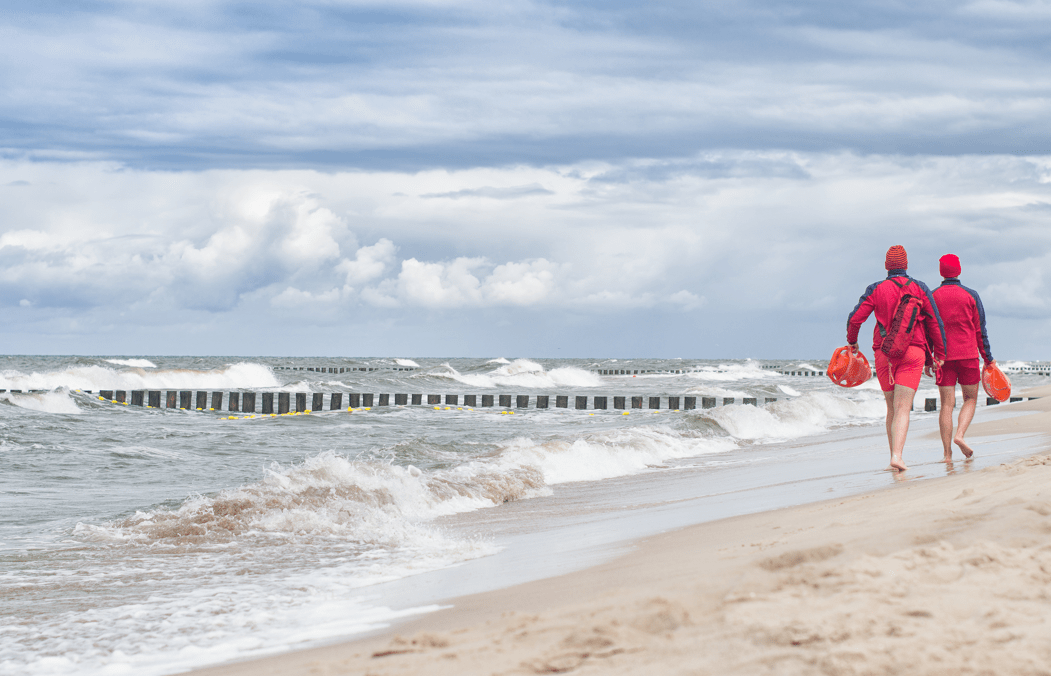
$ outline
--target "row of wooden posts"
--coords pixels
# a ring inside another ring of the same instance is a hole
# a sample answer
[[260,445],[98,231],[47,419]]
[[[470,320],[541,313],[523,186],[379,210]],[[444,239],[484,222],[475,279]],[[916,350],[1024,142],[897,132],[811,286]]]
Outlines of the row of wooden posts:
[[[938,398],[925,398],[924,410],[928,412],[938,411]],[[999,405],[1001,402],[992,397],[987,397],[987,406]],[[1025,400],[1025,397],[1010,397],[1009,400],[1011,403],[1018,402]],[[1036,397],[1029,397],[1030,400],[1038,398]]]
[[[163,395],[164,408],[174,409],[223,411],[225,402],[227,411],[256,413],[257,392],[157,391],[129,391],[117,390],[99,391],[99,398],[124,404],[161,408]],[[667,401],[665,408],[673,410],[692,410],[697,408],[698,396],[649,396],[616,396],[612,397],[579,395],[572,398],[575,410],[591,409],[607,410],[612,398],[612,409],[662,409],[662,399]],[[443,395],[402,394],[391,394],[349,393],[336,392],[329,395],[329,410],[343,410],[345,401],[348,408],[370,408],[374,406],[443,405]],[[570,408],[570,396],[518,395],[463,395],[462,406],[475,407],[529,408],[532,400],[536,409],[561,408]],[[261,397],[261,414],[303,412],[308,411],[308,393],[262,392]],[[310,411],[324,411],[325,393],[310,393]],[[444,406],[460,406],[460,394],[445,394]],[[702,408],[715,408],[718,404],[717,397],[700,397]],[[742,404],[758,405],[758,398],[742,398]],[[736,398],[722,398],[722,405],[735,404]],[[778,399],[766,397],[764,403],[772,403]],[[291,409],[293,393],[295,408]]]

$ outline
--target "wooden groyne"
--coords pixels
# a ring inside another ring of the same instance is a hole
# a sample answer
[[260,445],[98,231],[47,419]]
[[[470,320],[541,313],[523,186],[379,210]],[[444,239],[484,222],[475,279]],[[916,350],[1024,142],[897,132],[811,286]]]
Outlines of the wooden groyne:
[[[340,392],[328,393],[284,392],[157,390],[100,390],[97,399],[125,405],[187,410],[274,414],[396,406],[450,406],[479,408],[534,409],[617,410],[641,409],[689,410],[735,404],[737,398],[700,396],[647,396],[471,394],[351,393]],[[759,398],[747,397],[740,400],[741,404],[759,406]],[[765,397],[763,404],[775,402],[777,398]]]

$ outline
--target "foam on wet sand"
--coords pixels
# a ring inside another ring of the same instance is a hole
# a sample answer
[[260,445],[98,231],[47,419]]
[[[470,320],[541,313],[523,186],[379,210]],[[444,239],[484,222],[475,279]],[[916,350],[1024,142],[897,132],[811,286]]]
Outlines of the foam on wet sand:
[[[939,480],[904,481],[886,490],[702,524],[642,540],[627,555],[580,572],[454,600],[453,606],[367,639],[198,670],[198,676],[256,674],[528,674],[532,673],[909,674],[1046,673],[1051,660],[1051,439],[1040,454],[970,473],[960,460],[955,474]],[[981,435],[1051,434],[1051,392],[1027,392],[1044,399],[1012,405],[1019,415],[974,424],[968,434],[981,454]]]

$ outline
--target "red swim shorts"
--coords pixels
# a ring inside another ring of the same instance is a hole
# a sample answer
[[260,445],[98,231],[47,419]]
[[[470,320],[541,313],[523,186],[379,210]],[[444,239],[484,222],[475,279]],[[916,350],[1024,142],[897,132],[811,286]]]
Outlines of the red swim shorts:
[[961,385],[975,385],[979,383],[981,376],[978,357],[969,359],[947,360],[942,367],[937,382],[938,386],[956,387],[957,382]]
[[[925,360],[925,352],[921,347],[913,345],[908,348],[904,356],[899,360],[892,362],[879,350],[875,350],[875,365],[877,375],[882,391],[889,392],[894,390],[894,385],[900,385],[917,390],[921,378]],[[890,374],[892,368],[895,382],[891,384]]]

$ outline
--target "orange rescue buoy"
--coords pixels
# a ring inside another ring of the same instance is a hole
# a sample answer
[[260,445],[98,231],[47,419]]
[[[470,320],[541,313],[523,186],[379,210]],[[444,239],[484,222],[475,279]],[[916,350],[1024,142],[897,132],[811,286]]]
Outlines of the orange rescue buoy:
[[854,351],[848,345],[835,350],[828,366],[826,373],[833,382],[843,387],[856,387],[868,381],[872,374],[870,364],[860,350]]
[[1011,383],[1007,376],[994,364],[986,364],[982,373],[982,381],[983,387],[988,395],[1000,402],[1004,402],[1010,397],[1011,391]]

